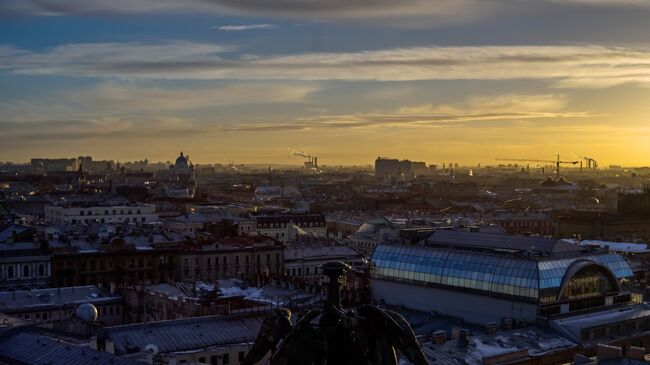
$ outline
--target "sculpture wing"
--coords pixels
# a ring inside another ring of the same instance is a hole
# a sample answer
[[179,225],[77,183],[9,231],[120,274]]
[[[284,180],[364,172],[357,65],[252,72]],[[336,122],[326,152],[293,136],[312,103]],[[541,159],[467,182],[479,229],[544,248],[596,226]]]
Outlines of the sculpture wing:
[[378,341],[388,341],[392,347],[398,350],[412,363],[416,365],[427,365],[428,363],[425,356],[420,347],[419,343],[408,322],[399,314],[395,312],[383,309],[370,305],[363,305],[358,308],[357,312],[363,319],[364,326],[371,326],[377,335]]
[[316,338],[316,332],[312,327],[311,322],[323,312],[318,309],[313,309],[306,313],[296,324],[278,346],[277,352],[271,358],[270,364],[275,365],[284,365],[299,364],[304,365],[313,364],[320,357],[318,346],[323,340]]
[[291,312],[286,309],[277,309],[266,316],[261,325],[260,330],[252,347],[241,364],[244,365],[254,365],[263,358],[269,351],[274,352],[278,344],[283,338],[289,334],[292,328],[291,319]]

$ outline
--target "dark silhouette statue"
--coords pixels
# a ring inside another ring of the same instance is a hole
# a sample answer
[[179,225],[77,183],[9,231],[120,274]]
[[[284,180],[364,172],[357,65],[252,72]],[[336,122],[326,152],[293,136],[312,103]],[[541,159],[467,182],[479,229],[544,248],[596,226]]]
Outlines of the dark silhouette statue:
[[398,313],[370,305],[363,305],[353,310],[345,312],[341,309],[339,280],[351,267],[341,262],[330,262],[323,265],[323,273],[329,277],[328,296],[322,309],[312,309],[300,317],[293,326],[291,320],[292,313],[287,309],[278,309],[268,315],[263,322],[255,343],[241,365],[255,365],[270,352],[270,365],[394,365],[398,364],[396,350],[400,351],[408,360],[416,365],[426,365],[427,361],[408,322]]

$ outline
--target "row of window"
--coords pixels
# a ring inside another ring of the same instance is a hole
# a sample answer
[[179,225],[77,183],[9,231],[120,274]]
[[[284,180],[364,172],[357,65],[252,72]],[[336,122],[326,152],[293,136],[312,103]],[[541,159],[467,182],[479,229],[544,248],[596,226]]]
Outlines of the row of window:
[[[92,216],[94,211],[90,210],[89,210],[85,212],[84,210],[80,210],[79,213],[80,216],[85,216],[83,215]],[[106,210],[104,211],[104,215],[108,215],[110,214],[114,215],[118,215],[117,211],[118,210],[114,209],[112,211]],[[120,215],[124,215],[126,210],[120,209],[119,212]],[[134,214],[132,210],[130,209],[126,211],[128,215]],[[139,209],[134,213],[137,214],[141,214],[141,210]],[[94,215],[101,215],[101,213],[97,214]]]
[[[289,276],[302,276],[303,272],[302,268],[287,268],[286,271],[286,275]],[[307,276],[314,274],[312,275],[319,275],[319,266],[314,266],[313,270],[309,267],[305,267],[304,274]]]
[[288,224],[294,224],[300,227],[325,227],[325,223],[323,222],[294,222],[296,223],[261,223],[257,224],[257,228],[286,228]]
[[[616,276],[621,283],[629,283],[632,273],[628,265],[620,255],[614,254],[577,257],[559,260],[539,261],[525,260],[508,257],[443,250],[435,250],[421,247],[381,245],[375,249],[372,258],[376,276],[425,283],[432,283],[484,290],[505,294],[537,298],[540,292],[543,292],[543,301],[547,302],[555,299],[569,266],[577,260],[589,259],[607,266]],[[588,289],[582,288],[579,295],[587,295]]]
[[[36,271],[35,275],[32,275],[31,265],[25,264],[22,267],[22,274],[21,278],[28,278],[33,276],[36,277],[46,277],[47,275],[45,264],[39,264]],[[9,279],[18,278],[18,274],[12,265],[7,265],[5,272],[5,278]]]
[[[213,265],[218,267],[220,262],[219,256],[210,256],[205,258],[205,262],[208,267]],[[267,264],[271,263],[271,253],[266,253],[265,257],[265,261]],[[228,256],[224,256],[220,259],[223,265],[227,265],[229,260],[228,261]],[[199,267],[201,263],[199,256],[194,259],[194,266]],[[261,262],[262,254],[256,254],[256,263],[260,264]],[[237,266],[240,262],[240,256],[236,254],[234,262]],[[250,255],[245,255],[245,264],[250,264]],[[189,266],[189,258],[185,258],[183,262],[184,267]],[[280,254],[276,252],[275,257],[275,261],[278,262],[280,261]]]
[[[209,360],[209,364],[214,365],[227,365],[231,364],[230,357],[230,353],[225,353],[221,355],[214,355],[210,356]],[[239,351],[238,354],[238,360],[237,364],[238,364],[244,361],[246,355],[245,351]],[[203,356],[198,358],[198,362],[204,364],[206,363],[206,358],[207,357]],[[188,363],[188,360],[184,359],[180,359],[178,363],[183,364]],[[221,361],[218,360],[221,358]]]
[[110,223],[117,222],[122,223],[122,222],[126,223],[130,222],[137,223],[138,221],[142,222],[143,222],[147,221],[145,217],[140,217],[139,221],[137,217],[130,218],[126,217],[127,218],[118,218],[114,220],[111,218],[107,219],[103,218],[99,219],[71,219],[71,223],[73,224],[82,223],[86,224],[91,223],[104,223],[108,222]]

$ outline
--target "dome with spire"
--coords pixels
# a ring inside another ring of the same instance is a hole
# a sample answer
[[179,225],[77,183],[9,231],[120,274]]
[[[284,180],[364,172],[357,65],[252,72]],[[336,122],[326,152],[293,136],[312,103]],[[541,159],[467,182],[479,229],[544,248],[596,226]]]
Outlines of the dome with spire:
[[176,160],[174,166],[175,169],[179,169],[184,170],[189,168],[189,156],[185,156],[181,150],[180,155]]

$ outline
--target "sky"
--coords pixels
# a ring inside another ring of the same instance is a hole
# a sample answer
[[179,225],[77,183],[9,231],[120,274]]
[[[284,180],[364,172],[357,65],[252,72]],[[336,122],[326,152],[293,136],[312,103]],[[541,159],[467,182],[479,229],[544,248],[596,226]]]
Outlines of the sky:
[[495,158],[549,159],[560,153],[563,159],[595,158],[602,165],[650,165],[650,0],[111,0],[4,0],[0,2],[0,161],[24,162],[34,157],[72,157],[90,155],[95,159],[170,161],[183,150],[194,163],[303,163],[291,151],[306,151],[327,165],[371,164],[379,156],[411,159],[429,163],[496,164]]

